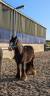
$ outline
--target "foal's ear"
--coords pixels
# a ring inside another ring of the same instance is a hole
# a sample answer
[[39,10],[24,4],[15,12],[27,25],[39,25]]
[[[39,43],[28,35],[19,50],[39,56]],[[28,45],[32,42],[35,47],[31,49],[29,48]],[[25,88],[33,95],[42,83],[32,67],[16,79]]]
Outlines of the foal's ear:
[[17,39],[17,36],[15,36],[14,39]]
[[14,38],[14,39],[18,39],[17,36],[17,34]]

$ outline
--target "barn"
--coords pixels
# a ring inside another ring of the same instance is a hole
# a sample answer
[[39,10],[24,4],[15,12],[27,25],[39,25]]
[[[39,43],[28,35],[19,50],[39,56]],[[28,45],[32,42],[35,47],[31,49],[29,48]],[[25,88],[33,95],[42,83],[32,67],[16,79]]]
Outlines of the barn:
[[[44,51],[44,46],[46,39],[46,28],[42,25],[28,17],[23,14],[9,5],[5,3],[2,1],[0,1],[0,47],[4,48],[3,49],[3,50],[9,48],[8,47],[9,41],[12,35],[17,35],[18,37],[18,38],[23,45],[24,47],[25,44],[28,45],[34,46],[33,47],[35,51],[35,52]],[[5,55],[6,53],[5,52],[9,51],[7,50],[5,50],[4,53]],[[8,53],[9,55],[9,52]]]

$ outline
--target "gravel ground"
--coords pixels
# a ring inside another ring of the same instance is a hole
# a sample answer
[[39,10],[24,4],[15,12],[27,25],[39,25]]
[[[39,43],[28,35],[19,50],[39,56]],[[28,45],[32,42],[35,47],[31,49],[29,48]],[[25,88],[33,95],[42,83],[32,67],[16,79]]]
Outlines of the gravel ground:
[[50,51],[46,51],[48,52],[41,53],[43,52],[35,54],[34,64],[36,72],[36,75],[32,76],[33,75],[28,75],[28,80],[27,81],[17,80],[15,77],[16,73],[16,69],[17,67],[15,61],[13,60],[7,59],[9,58],[3,59],[1,69],[0,84],[0,96],[50,96]]

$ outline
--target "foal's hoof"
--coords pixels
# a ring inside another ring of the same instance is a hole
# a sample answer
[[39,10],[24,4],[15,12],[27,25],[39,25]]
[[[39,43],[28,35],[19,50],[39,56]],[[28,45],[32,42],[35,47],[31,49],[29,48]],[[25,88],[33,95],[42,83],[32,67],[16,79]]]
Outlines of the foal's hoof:
[[16,79],[20,79],[20,75],[16,74],[15,78],[16,76]]
[[21,79],[25,81],[27,80],[27,76],[22,76]]
[[36,70],[33,69],[32,71],[32,75],[36,75]]

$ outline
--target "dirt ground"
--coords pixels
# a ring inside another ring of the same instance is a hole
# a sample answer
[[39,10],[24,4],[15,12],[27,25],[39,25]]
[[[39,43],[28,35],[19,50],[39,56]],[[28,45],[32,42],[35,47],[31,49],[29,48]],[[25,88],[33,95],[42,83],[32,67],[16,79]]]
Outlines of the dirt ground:
[[28,76],[28,80],[26,81],[18,80],[15,78],[17,66],[14,60],[13,59],[11,60],[7,58],[5,59],[3,59],[1,69],[0,84],[0,96],[50,96],[50,51],[46,51],[48,52],[43,52],[35,54],[34,64],[36,72],[36,75],[33,76],[31,75]]

